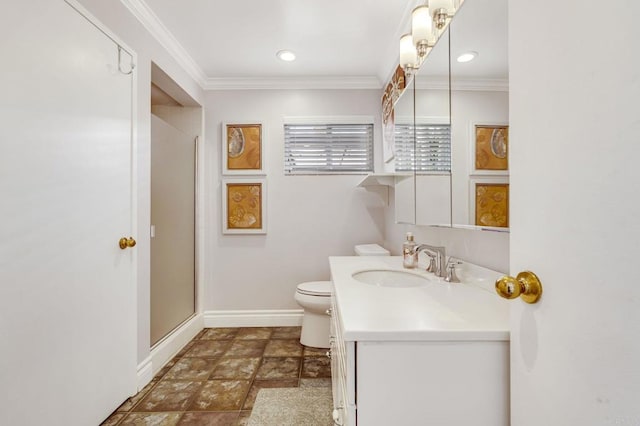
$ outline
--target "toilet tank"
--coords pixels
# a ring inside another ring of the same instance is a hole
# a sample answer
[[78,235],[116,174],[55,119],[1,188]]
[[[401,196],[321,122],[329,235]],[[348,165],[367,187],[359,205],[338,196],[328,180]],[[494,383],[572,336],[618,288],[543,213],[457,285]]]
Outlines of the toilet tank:
[[377,244],[364,244],[362,245],[356,245],[354,249],[357,256],[389,256],[390,252]]

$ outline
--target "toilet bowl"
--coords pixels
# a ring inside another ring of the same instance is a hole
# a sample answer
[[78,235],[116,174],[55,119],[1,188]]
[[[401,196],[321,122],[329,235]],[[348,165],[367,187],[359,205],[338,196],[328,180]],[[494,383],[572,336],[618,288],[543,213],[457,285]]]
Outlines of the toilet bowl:
[[[332,283],[329,281],[313,281],[299,284],[294,297],[296,302],[304,309],[300,341],[302,345],[319,348],[330,348],[330,318],[327,312],[331,306],[331,301]],[[363,245],[357,245],[354,249],[357,256],[389,256],[390,252],[376,244],[367,244]]]
[[331,289],[332,283],[329,281],[317,281],[313,282],[307,282],[299,284],[294,297],[296,301],[304,310],[300,341],[302,345],[319,348],[329,348],[329,317],[327,312],[331,305]]

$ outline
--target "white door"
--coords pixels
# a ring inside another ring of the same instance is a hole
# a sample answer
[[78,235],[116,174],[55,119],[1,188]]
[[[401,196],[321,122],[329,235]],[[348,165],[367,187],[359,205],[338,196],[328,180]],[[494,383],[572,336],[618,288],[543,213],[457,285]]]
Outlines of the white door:
[[62,0],[31,0],[4,4],[0,19],[0,50],[2,57],[0,80],[0,425],[97,425],[135,390],[135,286],[133,266],[135,249],[120,250],[118,238],[132,235],[131,177],[132,173],[131,110],[132,77],[118,72],[118,46]]
[[[640,287],[638,267],[640,252],[640,65],[638,54],[640,3],[617,0],[605,3],[593,1],[571,2],[510,0],[509,4],[511,213],[511,275],[528,268],[539,276],[545,289],[539,304],[528,305],[519,300],[506,302],[511,304],[512,426],[640,425]],[[611,19],[602,19],[612,10]]]

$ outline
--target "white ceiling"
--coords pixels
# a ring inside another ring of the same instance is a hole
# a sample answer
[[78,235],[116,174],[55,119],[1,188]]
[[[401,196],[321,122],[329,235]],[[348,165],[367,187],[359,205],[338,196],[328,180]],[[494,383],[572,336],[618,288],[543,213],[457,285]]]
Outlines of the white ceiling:
[[[380,88],[386,83],[398,62],[398,45],[401,34],[410,32],[410,11],[425,0],[190,0],[180,2],[173,0],[121,0],[204,89],[229,88]],[[466,0],[451,24],[451,56],[455,59],[460,53],[470,50],[479,52],[478,59],[466,64],[451,63],[452,79],[496,83],[504,87],[508,82],[507,43],[507,0]],[[420,80],[447,80],[449,67],[446,40],[441,40],[420,70]],[[276,52],[282,49],[293,50],[297,56],[296,61],[289,63],[276,59]]]
[[[398,59],[398,44],[400,35],[409,29],[405,27],[416,0],[191,0],[184,1],[167,0],[122,0],[165,46],[170,45],[169,49],[205,87],[232,82],[237,83],[263,81],[344,80],[354,87],[381,87],[392,71]],[[282,49],[294,50],[297,60],[288,64],[276,58],[276,52]]]

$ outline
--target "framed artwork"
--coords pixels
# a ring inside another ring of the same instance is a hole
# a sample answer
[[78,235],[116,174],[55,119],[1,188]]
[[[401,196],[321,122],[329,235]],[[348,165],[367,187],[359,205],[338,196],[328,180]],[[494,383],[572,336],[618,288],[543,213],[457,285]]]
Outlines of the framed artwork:
[[508,130],[508,125],[485,125],[475,124],[472,131],[473,137],[472,150],[473,174],[508,174],[508,149],[509,145]]
[[222,179],[222,219],[223,221],[222,226],[224,234],[266,234],[266,178],[248,179]]
[[252,123],[222,123],[222,139],[223,143],[222,154],[222,175],[228,175],[241,174],[243,175],[264,174],[263,165],[263,127],[261,123],[254,122]]
[[474,178],[470,179],[470,202],[472,223],[478,226],[508,228],[509,226],[509,185],[507,177],[498,177],[494,178]]

